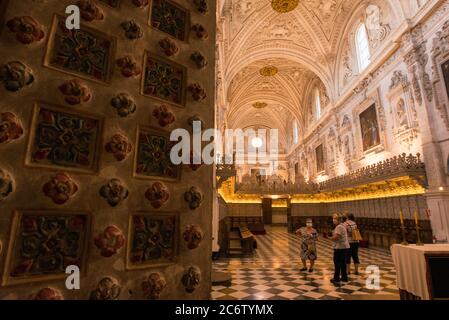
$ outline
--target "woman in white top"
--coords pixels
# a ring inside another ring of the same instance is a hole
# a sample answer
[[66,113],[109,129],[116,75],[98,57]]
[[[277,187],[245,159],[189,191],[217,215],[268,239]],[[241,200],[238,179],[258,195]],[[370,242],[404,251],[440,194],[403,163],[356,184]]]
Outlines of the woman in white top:
[[348,282],[347,268],[346,261],[347,252],[350,247],[348,240],[346,228],[342,222],[342,216],[338,214],[333,214],[333,224],[335,225],[335,229],[333,230],[333,234],[330,238],[333,242],[334,254],[333,258],[334,262],[334,266],[335,270],[333,279],[331,281],[333,284],[338,285],[342,282]]

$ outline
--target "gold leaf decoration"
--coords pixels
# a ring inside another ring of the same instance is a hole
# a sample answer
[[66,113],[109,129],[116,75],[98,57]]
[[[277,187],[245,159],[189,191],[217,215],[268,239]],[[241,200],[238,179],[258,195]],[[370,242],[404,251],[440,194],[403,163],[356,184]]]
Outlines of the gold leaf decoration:
[[274,76],[278,73],[278,69],[274,66],[270,66],[272,65],[264,67],[260,70],[260,74],[263,76],[268,77]]
[[255,102],[252,106],[257,109],[262,109],[266,107],[267,107],[267,103],[263,102]]
[[290,12],[297,8],[297,7],[299,4],[299,0],[272,0],[271,2],[272,8],[276,11],[280,13],[285,13]]

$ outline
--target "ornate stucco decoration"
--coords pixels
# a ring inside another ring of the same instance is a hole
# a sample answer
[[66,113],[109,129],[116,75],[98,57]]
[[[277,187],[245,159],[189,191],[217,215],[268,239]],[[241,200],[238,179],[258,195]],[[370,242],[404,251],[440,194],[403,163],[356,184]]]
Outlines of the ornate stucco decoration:
[[410,149],[414,141],[418,136],[418,118],[412,91],[411,86],[406,76],[400,71],[394,71],[389,89],[388,98],[391,106],[390,111],[392,123],[392,129],[395,140]]
[[299,1],[300,0],[272,0],[271,2],[272,8],[276,11],[280,13],[285,13],[290,12],[294,10],[298,7]]
[[437,32],[437,36],[433,40],[432,55],[433,69],[434,71],[433,78],[435,93],[435,99],[436,107],[448,130],[449,130],[449,116],[448,112],[449,102],[449,97],[446,92],[444,78],[442,70],[442,64],[448,59],[449,55],[449,46],[448,42],[449,38],[449,21],[446,21],[441,30]]
[[271,66],[262,67],[264,68],[260,69],[260,74],[261,76],[270,77],[275,76],[278,72],[278,68],[274,67],[276,66]]

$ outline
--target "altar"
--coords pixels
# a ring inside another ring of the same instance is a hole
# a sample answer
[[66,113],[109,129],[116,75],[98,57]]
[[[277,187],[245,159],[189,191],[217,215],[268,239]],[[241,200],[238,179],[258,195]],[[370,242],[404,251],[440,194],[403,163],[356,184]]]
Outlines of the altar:
[[402,300],[419,299],[425,300],[442,299],[449,299],[449,244],[427,244],[420,246],[413,244],[407,245],[395,244],[391,246],[391,252],[397,275],[397,285],[400,291]]

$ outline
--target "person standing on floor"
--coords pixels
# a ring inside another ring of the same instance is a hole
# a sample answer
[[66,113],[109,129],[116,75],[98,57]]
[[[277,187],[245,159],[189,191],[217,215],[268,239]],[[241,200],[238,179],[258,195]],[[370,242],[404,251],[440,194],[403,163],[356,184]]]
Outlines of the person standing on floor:
[[309,272],[313,272],[314,263],[317,258],[316,242],[318,239],[318,232],[313,228],[313,224],[311,219],[306,219],[306,226],[301,228],[296,231],[296,233],[300,238],[300,256],[303,266],[303,267],[300,271],[302,272],[307,271],[307,260],[311,261],[310,262],[310,266],[308,270]]
[[333,214],[333,223],[335,228],[330,239],[333,243],[334,255],[333,253],[334,268],[335,270],[333,279],[331,281],[333,284],[338,285],[342,282],[348,282],[348,277],[346,267],[346,260],[347,252],[350,247],[348,240],[347,232],[345,227],[342,221],[342,216],[338,214]]
[[347,219],[344,223],[346,228],[348,237],[348,241],[350,245],[350,249],[349,249],[346,261],[347,267],[347,271],[348,275],[350,274],[351,258],[353,259],[355,270],[355,275],[358,275],[360,273],[358,271],[360,262],[358,254],[359,247],[360,233],[353,214],[348,214]]

